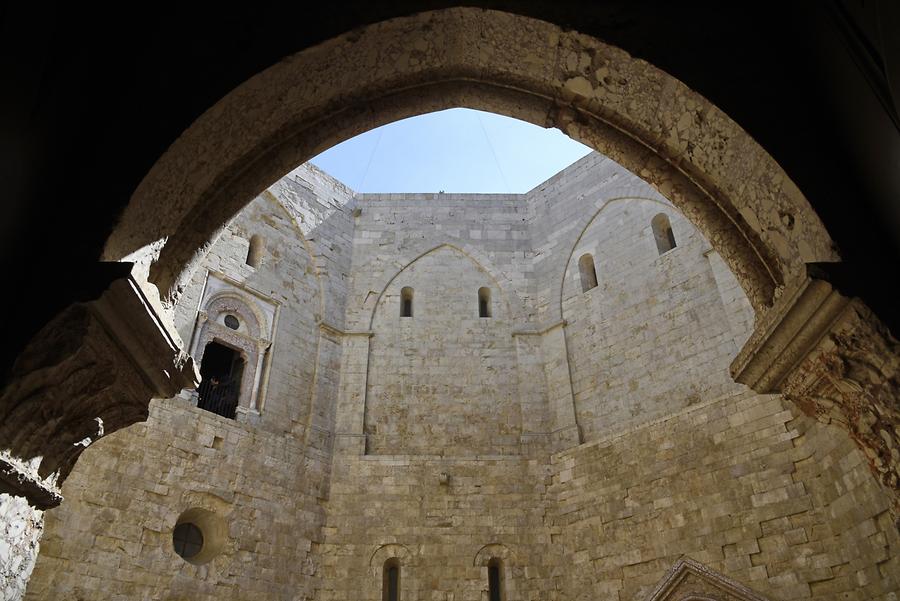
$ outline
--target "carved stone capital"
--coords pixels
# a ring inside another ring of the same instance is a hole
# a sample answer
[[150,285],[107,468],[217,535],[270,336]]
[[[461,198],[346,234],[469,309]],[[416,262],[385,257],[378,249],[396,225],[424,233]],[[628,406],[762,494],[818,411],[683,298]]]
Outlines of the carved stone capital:
[[184,388],[196,386],[198,376],[191,358],[181,350],[178,338],[149,302],[138,283],[129,275],[112,280],[97,299],[73,304],[60,313],[32,339],[14,366],[8,383],[0,396],[0,491],[27,497],[33,506],[43,509],[57,505],[62,499],[59,489],[81,452],[101,436],[147,418],[149,401],[155,397],[170,398]]
[[809,416],[845,429],[865,454],[874,473],[893,496],[895,513],[900,514],[900,401],[900,345],[883,324],[861,300],[844,296],[827,281],[810,277],[771,314],[765,326],[758,328],[731,366],[734,379],[761,393],[781,393]]

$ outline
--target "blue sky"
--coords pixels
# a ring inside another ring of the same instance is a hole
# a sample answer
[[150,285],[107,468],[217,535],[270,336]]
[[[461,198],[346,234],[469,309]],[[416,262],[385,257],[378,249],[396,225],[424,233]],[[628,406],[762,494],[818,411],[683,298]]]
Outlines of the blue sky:
[[525,193],[591,151],[589,148],[572,140],[558,130],[541,128],[512,118],[470,109],[450,109],[394,122],[352,138],[314,157],[311,162],[358,192],[396,192]]

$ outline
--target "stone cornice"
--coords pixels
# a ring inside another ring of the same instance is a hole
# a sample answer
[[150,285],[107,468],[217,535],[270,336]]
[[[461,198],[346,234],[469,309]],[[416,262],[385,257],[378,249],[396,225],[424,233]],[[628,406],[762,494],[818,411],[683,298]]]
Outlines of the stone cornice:
[[825,280],[808,276],[791,294],[785,295],[756,330],[730,367],[735,380],[760,393],[780,393],[808,416],[846,430],[866,457],[872,471],[892,496],[894,517],[900,516],[900,412],[897,401],[900,396],[900,344],[861,299],[844,296]]
[[563,319],[549,324],[543,327],[539,327],[534,329],[526,329],[516,330],[512,332],[512,336],[537,336],[545,334],[554,329],[561,327],[565,327],[567,324],[567,320]]
[[322,330],[338,336],[365,336],[370,337],[374,336],[374,332],[370,330],[344,330],[323,320],[319,320],[317,323],[318,327]]
[[[93,299],[71,305],[33,337],[14,368],[10,382],[0,395],[0,440],[4,441],[0,459],[0,491],[26,497],[33,507],[44,509],[58,505],[62,499],[60,488],[82,451],[100,437],[145,419],[151,398],[172,398],[184,388],[195,387],[200,379],[192,358],[180,348],[180,341],[172,326],[154,307],[129,270],[109,268],[104,290]],[[41,417],[27,420],[14,418],[30,414]]]
[[761,393],[779,392],[786,377],[803,361],[848,309],[850,301],[833,288],[831,284],[823,280],[808,278],[791,294],[785,295],[767,316],[767,325],[756,330],[731,364],[731,373],[735,380]]
[[199,375],[191,357],[181,349],[179,344],[151,305],[138,283],[129,276],[112,282],[107,290],[95,301],[88,304],[90,308],[116,343],[125,351],[128,357],[157,395],[163,398],[170,398],[185,388],[195,387],[199,382]]

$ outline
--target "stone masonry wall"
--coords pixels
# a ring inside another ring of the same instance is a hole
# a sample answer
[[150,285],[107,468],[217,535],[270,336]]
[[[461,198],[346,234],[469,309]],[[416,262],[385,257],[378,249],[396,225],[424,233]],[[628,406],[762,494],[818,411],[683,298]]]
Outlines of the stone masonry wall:
[[639,601],[646,597],[668,568],[684,554],[774,599],[894,600],[898,589],[900,538],[888,514],[889,501],[865,465],[864,457],[846,437],[793,411],[778,396],[740,395],[690,408],[672,417],[555,455],[552,460],[553,476],[549,492],[557,500],[551,521],[563,548],[570,578],[562,580],[564,599],[608,598],[623,601]]
[[[315,586],[315,565],[311,552],[325,517],[319,500],[326,494],[327,466],[322,457],[309,456],[298,441],[206,412],[176,399],[153,402],[150,419],[100,440],[87,449],[62,489],[66,500],[59,508],[46,512],[46,527],[39,559],[28,587],[28,598],[61,601],[161,599],[210,600],[262,598],[271,599],[309,599]],[[186,563],[173,549],[172,532],[181,513],[196,507],[210,511],[223,521],[226,533],[221,553],[204,565]]]
[[[384,562],[395,557],[401,564],[401,600],[482,601],[487,598],[487,560],[501,557],[506,601],[642,600],[676,560],[686,555],[777,600],[896,601],[899,541],[884,494],[850,439],[798,413],[779,397],[754,395],[729,382],[727,365],[749,331],[754,316],[735,278],[692,226],[649,186],[608,159],[593,153],[526,195],[358,195],[312,166],[300,166],[252,202],[213,246],[177,308],[178,327],[189,341],[208,268],[254,290],[281,305],[272,354],[271,380],[257,425],[227,420],[177,399],[152,402],[149,420],[103,438],[86,450],[64,487],[65,503],[45,513],[46,529],[28,591],[30,599],[264,599],[340,601],[380,599]],[[186,510],[205,510],[222,526],[217,556],[200,566],[184,561],[172,549],[172,529]],[[660,257],[649,230],[650,219],[660,210],[670,217],[678,247]],[[576,264],[582,252],[594,254],[600,286],[583,294]],[[267,240],[261,267],[246,266],[248,239],[256,233]],[[413,318],[400,318],[399,295],[403,286],[414,288]],[[477,289],[491,288],[492,317],[478,318]],[[586,442],[558,432],[574,432],[577,418]]]
[[[295,171],[249,204],[214,244],[176,308],[177,325],[186,342],[190,340],[208,269],[281,305],[271,353],[271,370],[258,424],[242,424],[193,407],[180,398],[153,402],[148,421],[107,436],[85,452],[64,487],[65,503],[48,513],[44,547],[28,588],[31,599],[244,599],[256,596],[292,600],[312,597],[315,568],[310,551],[319,539],[324,516],[321,503],[327,492],[340,345],[320,323],[342,323],[344,287],[349,269],[350,199],[336,182],[307,165]],[[198,508],[210,511],[224,523],[223,549],[208,563],[196,566],[183,560],[173,550],[172,533],[180,514]],[[262,261],[256,269],[246,263],[250,236],[259,235],[266,241]]]
[[[347,328],[371,331],[365,399],[365,425],[370,452],[465,455],[518,453],[522,431],[522,402],[529,402],[518,395],[516,346],[512,329],[528,320],[530,283],[528,226],[524,198],[512,195],[400,194],[359,194],[354,242],[352,288],[348,299]],[[413,318],[399,318],[399,294],[405,285],[414,289]],[[478,318],[478,288],[491,288],[492,318]],[[532,413],[544,413],[545,407],[531,405]]]
[[[709,243],[669,202],[645,182],[603,156],[593,152],[528,193],[529,219],[534,250],[533,269],[535,316],[544,325],[564,318],[567,356],[577,421],[585,441],[673,412],[692,403],[713,399],[740,389],[729,379],[728,364],[752,329],[752,309],[734,277],[720,259],[715,264],[703,254],[711,250]],[[659,212],[669,217],[678,246],[660,256],[649,223]],[[584,253],[592,254],[598,279],[598,287],[583,293],[577,261]]]
[[[669,205],[652,200],[626,199],[609,201],[592,220],[573,249],[562,285],[562,315],[567,323],[565,328],[577,420],[587,442],[606,432],[664,415],[700,401],[716,398],[743,387],[732,382],[728,372],[729,361],[739,350],[709,263],[703,255],[709,245],[688,221]],[[668,216],[678,246],[659,255],[650,222],[660,212]],[[583,293],[578,261],[585,253],[592,254],[598,280],[598,286]]]
[[[365,421],[369,452],[375,454],[518,454],[522,425],[515,376],[517,358],[507,303],[495,280],[474,261],[455,248],[444,246],[418,259],[401,272],[389,285],[376,308],[372,328]],[[491,289],[492,317],[479,318],[478,291],[482,286]],[[400,292],[405,286],[414,289],[412,317],[400,317]]]
[[[299,175],[328,177],[312,169],[295,171],[272,188],[278,195],[269,190],[250,203],[234,220],[210,250],[176,307],[176,323],[184,340],[191,338],[207,272],[221,273],[280,305],[271,357],[271,373],[260,417],[260,426],[273,431],[296,431],[302,436],[311,424],[321,432],[329,430],[333,415],[323,415],[313,422],[311,412],[322,411],[323,403],[313,403],[317,395],[334,396],[337,382],[331,377],[329,387],[315,388],[310,385],[316,377],[321,321],[341,322],[333,316],[342,311],[344,286],[349,266],[349,252],[343,251],[340,238],[330,240],[332,232],[348,226],[346,198],[325,196],[311,203]],[[249,240],[254,235],[262,236],[265,248],[259,268],[250,267],[246,262]],[[329,240],[309,239],[302,234],[302,228],[315,237],[324,229]],[[329,302],[322,300],[327,293]]]
[[364,330],[369,328],[376,302],[387,285],[398,273],[418,258],[444,244],[451,245],[466,254],[496,281],[508,303],[511,317],[521,321],[528,321],[531,304],[528,294],[531,279],[530,256],[531,244],[527,219],[528,207],[523,196],[490,194],[357,194],[356,199],[357,214],[353,241],[352,284],[347,301],[347,329]]
[[[446,457],[402,456],[338,457],[336,458],[322,554],[321,588],[317,601],[376,601],[382,599],[382,576],[385,559],[399,557],[401,565],[401,600],[427,600],[482,601],[487,598],[487,559],[494,556],[502,557],[506,601],[520,601],[528,599],[553,599],[554,575],[547,566],[552,542],[546,522],[548,473],[546,462],[512,457],[499,457],[477,460]],[[446,484],[441,484],[441,474],[447,475]],[[485,563],[475,561],[483,556]]]

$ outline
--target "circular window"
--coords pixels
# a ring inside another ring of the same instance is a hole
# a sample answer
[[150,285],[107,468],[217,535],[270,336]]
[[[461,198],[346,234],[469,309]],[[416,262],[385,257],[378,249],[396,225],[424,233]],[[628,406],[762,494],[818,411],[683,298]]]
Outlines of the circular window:
[[190,559],[199,554],[202,549],[204,540],[202,532],[198,526],[190,522],[186,522],[177,525],[173,532],[173,545],[177,554],[186,559]]
[[203,508],[195,507],[183,512],[178,518],[172,532],[172,542],[174,551],[186,562],[196,565],[201,565],[210,561],[222,553],[228,540],[228,528],[225,520],[213,512]]
[[224,317],[224,324],[229,328],[234,330],[238,330],[240,326],[240,321],[233,315],[229,314]]

